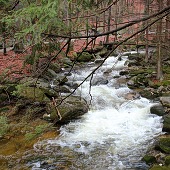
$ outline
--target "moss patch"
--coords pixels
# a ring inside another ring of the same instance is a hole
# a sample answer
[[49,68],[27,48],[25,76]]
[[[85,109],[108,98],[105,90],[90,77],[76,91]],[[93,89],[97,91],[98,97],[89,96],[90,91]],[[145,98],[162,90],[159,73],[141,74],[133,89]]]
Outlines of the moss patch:
[[153,166],[150,170],[169,170],[170,168],[165,166],[162,166],[157,165]]

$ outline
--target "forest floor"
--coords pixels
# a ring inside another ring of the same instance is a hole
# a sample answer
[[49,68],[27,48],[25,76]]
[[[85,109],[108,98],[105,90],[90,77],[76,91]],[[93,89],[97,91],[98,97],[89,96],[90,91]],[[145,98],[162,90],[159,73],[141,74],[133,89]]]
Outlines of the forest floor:
[[[3,74],[13,73],[12,74],[12,76],[15,78],[21,77],[23,73],[24,74],[29,74],[29,65],[25,66],[24,63],[26,54],[27,56],[30,52],[30,51],[26,49],[23,53],[16,53],[11,49],[13,48],[7,48],[7,54],[5,55],[3,55],[3,49],[0,49],[0,75]],[[70,52],[69,53],[71,56],[74,52],[78,52],[82,51],[83,48],[86,47],[87,40],[86,39],[79,39],[77,40],[72,40],[72,48]],[[96,43],[90,43],[92,44],[88,45],[88,48],[93,48],[99,45],[100,43],[105,42],[105,37],[98,37],[95,42]],[[114,40],[114,36],[110,36],[109,39],[110,42],[113,42]],[[62,42],[61,44],[61,48],[63,46],[65,42]],[[66,49],[67,48],[64,48],[64,52]],[[90,39],[88,40],[89,42],[90,40]]]

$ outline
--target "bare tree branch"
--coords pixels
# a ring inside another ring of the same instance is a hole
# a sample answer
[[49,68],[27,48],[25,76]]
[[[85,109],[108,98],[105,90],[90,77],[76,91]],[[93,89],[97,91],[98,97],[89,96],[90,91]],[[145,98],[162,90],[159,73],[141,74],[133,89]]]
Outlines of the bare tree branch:
[[116,49],[125,42],[132,38],[136,35],[144,31],[151,26],[161,19],[168,15],[170,12],[169,10],[169,12],[158,18],[153,21],[142,29],[140,30],[128,37],[124,40],[119,43],[109,52],[105,58],[100,64],[99,66],[98,66],[87,76],[86,77],[78,86],[78,87],[71,92],[71,93],[61,100],[59,104],[58,105],[58,106],[67,98],[73,94],[74,94],[74,93],[78,88],[79,87],[91,76],[100,68],[109,57],[114,51]]
[[75,39],[86,38],[96,38],[102,36],[109,35],[107,34],[112,34],[118,31],[122,30],[135,24],[139,23],[143,21],[145,21],[152,18],[156,17],[163,14],[164,13],[168,13],[170,9],[170,6],[167,7],[160,11],[151,15],[137,20],[133,20],[128,23],[129,24],[125,24],[125,25],[113,30],[103,33],[97,34],[86,36],[74,36],[70,37],[72,36],[63,35],[51,34],[43,33],[42,35],[48,36],[50,37],[54,37],[58,38],[56,37],[67,38]]

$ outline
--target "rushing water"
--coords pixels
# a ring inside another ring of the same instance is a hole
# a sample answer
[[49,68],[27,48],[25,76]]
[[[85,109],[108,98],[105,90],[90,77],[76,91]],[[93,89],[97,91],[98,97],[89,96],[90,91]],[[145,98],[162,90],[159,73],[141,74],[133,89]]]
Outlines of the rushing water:
[[[127,86],[125,82],[121,83],[120,78],[113,78],[119,75],[120,70],[124,69],[127,57],[123,56],[121,61],[117,61],[117,57],[109,57],[104,64],[93,76],[92,83],[97,82],[96,78],[105,79],[109,80],[107,84],[101,85],[97,84],[90,87],[89,82],[90,79],[87,81],[77,90],[76,95],[80,95],[87,100],[90,105],[90,110],[80,119],[63,126],[60,129],[60,137],[54,140],[41,141],[34,146],[35,151],[45,155],[46,159],[51,157],[52,163],[48,169],[62,169],[63,166],[70,170],[107,170],[145,169],[149,169],[145,164],[140,161],[154,140],[154,138],[161,134],[162,129],[161,118],[150,113],[150,108],[154,103],[146,99],[139,96],[135,99],[131,100],[126,99],[126,94],[133,92]],[[69,80],[79,83],[94,69],[94,64],[83,69],[76,71],[74,75],[70,76]],[[34,161],[29,164],[33,170],[47,169],[42,167],[40,161]],[[111,69],[113,71],[106,72]]]

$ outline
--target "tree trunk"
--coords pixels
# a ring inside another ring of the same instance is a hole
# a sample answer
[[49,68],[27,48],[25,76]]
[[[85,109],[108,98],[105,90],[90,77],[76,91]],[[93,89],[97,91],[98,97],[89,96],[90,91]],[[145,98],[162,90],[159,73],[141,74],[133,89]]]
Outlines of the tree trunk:
[[[157,79],[160,80],[163,78],[162,65],[162,56],[161,58],[162,53],[161,55],[162,51],[161,47],[162,45],[162,34],[161,36],[162,32],[162,19],[160,19],[157,24],[157,37],[158,41],[157,50],[158,54],[157,59]],[[162,8],[162,0],[157,0],[158,4],[158,10],[160,11]]]
[[[170,14],[168,14],[166,18],[166,24],[165,37],[165,44],[167,44],[167,56],[168,54],[170,43]],[[170,6],[170,0],[167,0],[167,6]]]
[[[111,7],[109,8],[108,21],[108,27],[107,31],[110,31],[110,26],[111,14]],[[110,42],[109,41],[109,35],[107,35],[106,39],[106,43]]]
[[[146,31],[146,43],[145,50],[146,48],[145,62],[147,63],[148,62],[149,54],[149,48],[148,41],[149,35],[148,37],[149,28],[147,28]],[[146,0],[145,9],[147,16],[149,16],[149,0]],[[146,25],[148,25],[148,19],[146,22]]]
[[3,55],[7,55],[6,44],[6,26],[4,21],[2,24],[2,33],[3,41],[2,39],[3,43]]

